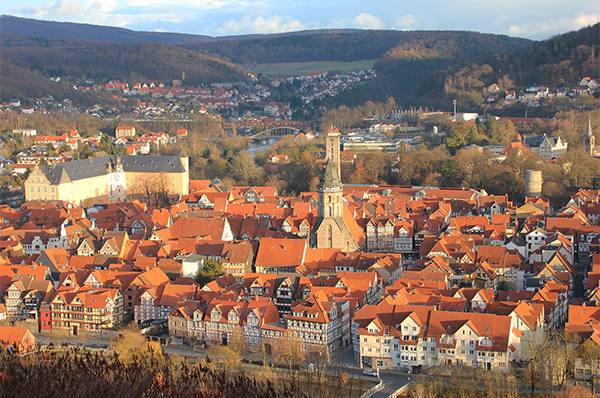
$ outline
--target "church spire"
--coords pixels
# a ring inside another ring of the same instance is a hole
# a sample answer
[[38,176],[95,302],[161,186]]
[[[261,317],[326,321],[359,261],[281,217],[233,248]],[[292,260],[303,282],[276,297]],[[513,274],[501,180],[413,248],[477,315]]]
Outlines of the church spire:
[[585,136],[588,137],[589,137],[593,136],[591,123],[591,119],[592,118],[588,117],[588,124]]
[[592,156],[596,155],[595,154],[595,136],[593,135],[591,123],[591,119],[592,118],[588,117],[588,123],[587,130],[583,138],[584,148],[586,152],[587,153]]
[[333,160],[329,159],[325,166],[318,185],[318,188],[334,188],[341,187],[342,183],[340,179],[337,166]]

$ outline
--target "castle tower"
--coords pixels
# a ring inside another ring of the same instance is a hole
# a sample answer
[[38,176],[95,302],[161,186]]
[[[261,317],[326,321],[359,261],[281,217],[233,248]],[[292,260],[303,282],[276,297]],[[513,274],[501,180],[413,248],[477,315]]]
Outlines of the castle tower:
[[326,137],[326,160],[334,163],[337,169],[337,175],[341,182],[340,154],[340,134],[338,129],[332,125],[329,130]]
[[542,194],[542,190],[543,180],[542,171],[538,170],[527,170],[524,172],[525,182],[525,197],[540,197]]
[[189,193],[189,157],[183,147],[182,147],[178,155],[180,159],[182,166],[184,170],[184,180],[182,190],[182,194],[184,195],[188,195]]
[[584,136],[584,148],[585,152],[592,156],[596,155],[595,154],[595,136],[593,135],[591,123],[591,119],[589,117],[588,120],[588,124],[587,128],[586,133]]

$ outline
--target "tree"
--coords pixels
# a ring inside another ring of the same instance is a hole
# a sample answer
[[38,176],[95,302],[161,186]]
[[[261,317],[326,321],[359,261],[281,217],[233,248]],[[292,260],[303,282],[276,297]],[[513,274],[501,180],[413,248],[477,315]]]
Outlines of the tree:
[[287,330],[279,339],[275,340],[272,348],[273,358],[278,362],[287,367],[290,373],[292,373],[293,368],[301,364],[306,358],[306,353],[302,350],[301,343],[294,335],[291,330]]
[[149,153],[156,154],[160,153],[159,152],[159,149],[157,143],[153,141],[150,141],[149,146]]
[[499,282],[498,285],[497,290],[500,291],[509,291],[510,289],[510,287],[507,281],[502,277]]
[[56,156],[56,151],[53,146],[52,144],[48,143],[45,148],[48,156]]
[[543,375],[548,347],[546,339],[540,344],[534,339],[529,339],[527,343],[530,355],[524,375],[526,380],[530,386],[530,398],[534,397],[536,387],[543,382]]
[[581,360],[584,366],[586,376],[589,370],[591,387],[592,393],[596,394],[596,385],[598,381],[600,370],[600,346],[594,341],[590,338],[581,345],[577,350],[577,355]]
[[125,363],[136,362],[141,358],[147,355],[154,356],[157,358],[162,358],[162,352],[159,345],[146,342],[145,337],[141,334],[140,329],[133,323],[127,327],[120,330],[118,339],[113,342],[112,347],[114,351],[119,357],[120,360]]
[[149,206],[154,206],[160,209],[169,205],[169,198],[168,179],[165,173],[160,173],[158,174],[149,174],[141,176],[138,180],[137,186],[131,187],[129,195],[144,202]]
[[233,157],[230,163],[230,168],[233,174],[242,181],[246,185],[251,184],[259,176],[260,170],[256,164],[253,155],[249,152],[244,150],[241,151]]
[[95,155],[94,151],[92,151],[87,143],[80,148],[79,155],[80,159],[85,159],[90,158],[95,156]]
[[104,152],[107,154],[111,154],[112,149],[111,145],[112,141],[111,137],[107,134],[103,134],[100,140],[100,142],[98,148],[99,150]]
[[238,365],[241,358],[240,354],[231,349],[229,346],[219,346],[211,348],[208,352],[208,355],[217,365],[220,369],[224,370],[228,370]]
[[206,258],[203,262],[202,268],[198,271],[194,277],[195,281],[202,286],[203,286],[212,280],[216,277],[224,275],[224,272],[222,267],[222,263],[211,258]]
[[549,337],[548,344],[547,360],[550,368],[551,381],[553,385],[557,385],[560,391],[563,386],[574,365],[574,354],[578,344],[578,338],[576,334],[572,333],[566,333],[564,329],[553,331]]
[[241,358],[246,352],[247,347],[246,344],[246,340],[241,326],[235,325],[231,339],[227,342],[227,346],[234,352],[238,354]]
[[58,150],[58,154],[61,154],[65,152],[71,151],[71,147],[69,145],[65,144],[63,144]]

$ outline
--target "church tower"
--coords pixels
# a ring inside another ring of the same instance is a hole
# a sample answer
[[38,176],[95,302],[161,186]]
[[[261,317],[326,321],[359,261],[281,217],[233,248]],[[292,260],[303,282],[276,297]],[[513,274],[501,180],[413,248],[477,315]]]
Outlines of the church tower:
[[596,155],[595,154],[595,137],[593,134],[591,124],[591,120],[592,119],[588,118],[588,124],[586,133],[584,136],[584,148],[585,152],[592,156]]
[[333,162],[337,168],[337,174],[339,179],[341,180],[340,154],[340,134],[338,129],[332,125],[330,128],[326,137],[326,159]]
[[359,250],[364,241],[364,237],[354,218],[348,214],[345,217],[344,212],[349,213],[345,208],[343,196],[343,186],[340,176],[340,160],[339,131],[332,126],[328,133],[326,141],[327,161],[317,187],[318,199],[318,215],[316,223],[310,235],[310,246],[316,248],[327,248],[338,249],[346,252]]
[[328,159],[319,183],[317,186],[318,198],[318,215],[319,219],[324,218],[343,218],[343,186],[338,175],[338,170],[335,163]]

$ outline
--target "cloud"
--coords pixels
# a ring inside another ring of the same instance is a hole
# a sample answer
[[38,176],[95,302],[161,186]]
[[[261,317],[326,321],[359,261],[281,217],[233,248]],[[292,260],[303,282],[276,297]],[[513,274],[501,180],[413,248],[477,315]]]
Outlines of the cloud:
[[384,27],[384,23],[378,18],[372,15],[363,12],[356,17],[354,21],[357,27],[364,29],[381,29]]
[[597,14],[581,14],[570,18],[566,17],[543,21],[533,21],[523,24],[513,24],[508,27],[508,33],[512,35],[519,36],[541,39],[545,39],[555,34],[581,29],[586,26],[591,25],[600,21],[600,16]]
[[578,26],[579,28],[594,24],[600,21],[600,16],[597,14],[580,14],[575,20],[575,22]]
[[492,23],[495,25],[499,25],[504,24],[510,20],[510,18],[505,15],[502,14],[498,14],[496,18],[493,19]]
[[422,16],[417,14],[406,14],[395,18],[395,22],[396,26],[402,29],[407,29],[416,27],[420,22],[422,20]]
[[25,12],[38,17],[59,17],[79,15],[83,14],[84,8],[80,2],[73,0],[58,0],[58,1],[46,3],[38,6],[34,5],[25,6]]
[[305,29],[305,26],[301,22],[286,15],[282,16],[276,15],[267,17],[259,16],[254,18],[246,16],[239,20],[230,19],[226,21],[216,29],[217,32],[223,35],[241,33],[274,33],[296,31]]

